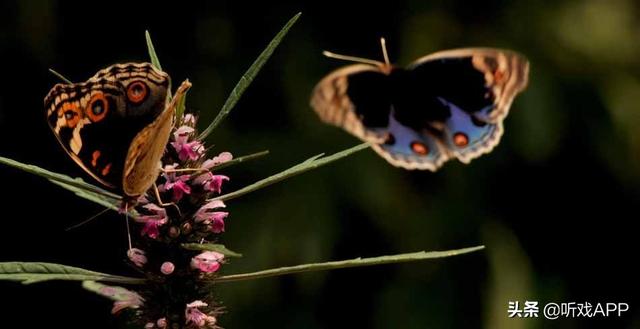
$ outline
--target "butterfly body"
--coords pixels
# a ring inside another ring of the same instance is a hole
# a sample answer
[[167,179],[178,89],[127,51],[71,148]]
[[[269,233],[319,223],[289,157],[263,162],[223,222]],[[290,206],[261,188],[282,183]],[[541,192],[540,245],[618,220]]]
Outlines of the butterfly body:
[[[130,63],[114,65],[100,71],[85,82],[74,84],[58,84],[52,88],[44,100],[49,125],[63,148],[74,161],[100,183],[121,193],[126,201],[135,199],[146,191],[154,182],[158,174],[160,158],[168,141],[174,118],[175,102],[169,102],[170,79],[167,74],[157,69],[151,63]],[[191,85],[186,80],[180,88],[185,89]]]
[[469,48],[439,52],[419,59],[406,69],[383,63],[378,65],[360,64],[352,65],[336,70],[318,83],[312,95],[311,104],[323,121],[339,126],[360,138],[371,143],[374,150],[394,165],[408,169],[425,169],[435,171],[448,159],[455,158],[465,163],[491,150],[498,143],[503,131],[502,123],[516,94],[526,87],[529,63],[520,55],[511,51],[488,48]]

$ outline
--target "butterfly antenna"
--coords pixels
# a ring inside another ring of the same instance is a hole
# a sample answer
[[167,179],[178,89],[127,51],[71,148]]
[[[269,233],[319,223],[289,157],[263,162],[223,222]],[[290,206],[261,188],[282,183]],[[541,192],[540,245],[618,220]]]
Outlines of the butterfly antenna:
[[383,56],[385,63],[386,66],[391,66],[391,65],[388,54],[386,45],[386,41],[384,37],[381,37],[380,40]]
[[323,55],[327,57],[342,60],[360,63],[373,65],[378,66],[384,66],[384,63],[383,63],[379,61],[358,57],[345,55],[333,53],[328,51],[323,51]]
[[49,69],[50,74],[51,73],[63,81],[68,84],[73,84],[73,82],[65,77],[63,75],[52,69]]
[[132,241],[131,236],[129,219],[128,204],[125,203],[125,213],[126,223],[128,242],[129,250],[133,249],[132,248]]
[[85,220],[79,223],[66,228],[65,231],[69,231],[77,228],[86,224],[100,216],[107,212],[111,208],[105,208],[105,209]]

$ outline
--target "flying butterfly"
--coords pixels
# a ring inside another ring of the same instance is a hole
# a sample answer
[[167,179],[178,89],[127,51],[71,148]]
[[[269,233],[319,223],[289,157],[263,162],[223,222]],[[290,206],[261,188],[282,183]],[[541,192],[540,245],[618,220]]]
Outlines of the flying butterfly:
[[383,37],[381,41],[384,62],[324,52],[325,56],[359,63],[341,68],[324,77],[315,87],[311,97],[311,106],[323,121],[341,127],[357,137],[372,144],[374,150],[393,165],[407,169],[419,169],[435,171],[450,159],[455,158],[464,163],[491,151],[498,144],[503,132],[503,122],[516,95],[525,89],[528,81],[529,61],[522,55],[510,50],[490,48],[467,48],[441,51],[419,58],[406,68],[397,67],[390,63]]
[[98,72],[85,82],[72,84],[57,84],[50,91],[44,100],[48,124],[65,151],[73,160],[98,182],[122,195],[124,205],[131,205],[152,186],[158,176],[160,168],[160,161],[169,138],[174,122],[176,106],[191,85],[187,79],[183,82],[172,99],[169,98],[170,80],[168,74],[156,68],[150,63],[129,63],[113,65]]

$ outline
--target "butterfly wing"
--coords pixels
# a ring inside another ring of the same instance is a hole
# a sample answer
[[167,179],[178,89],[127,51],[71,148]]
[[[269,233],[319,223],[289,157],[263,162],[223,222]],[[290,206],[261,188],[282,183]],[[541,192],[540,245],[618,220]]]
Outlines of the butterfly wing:
[[156,119],[164,108],[170,78],[166,74],[155,69],[148,63],[136,64],[132,63],[115,65],[101,71],[97,75],[83,83],[73,84],[59,84],[53,87],[44,100],[49,125],[63,148],[76,163],[103,185],[121,190],[124,167],[129,147],[136,134]]
[[178,89],[172,100],[166,104],[164,111],[150,124],[143,128],[135,137],[130,145],[125,163],[125,169],[123,177],[123,189],[125,194],[135,198],[145,193],[156,180],[158,176],[159,164],[170,136],[174,121],[176,106],[185,95],[191,84],[187,79]]
[[436,170],[448,157],[446,151],[437,139],[427,134],[420,134],[394,119],[395,76],[384,72],[378,66],[360,64],[343,67],[333,72],[321,80],[316,86],[312,94],[311,105],[323,121],[341,127],[362,140],[372,143],[372,148],[393,165],[409,169],[425,169]]
[[417,60],[409,67],[403,80],[404,84],[402,97],[398,102],[412,102],[414,109],[408,104],[402,107],[403,111],[397,114],[402,122],[416,122],[415,106],[428,102],[428,113],[439,113],[430,118],[430,122],[422,124],[435,130],[450,153],[462,162],[467,163],[479,156],[490,151],[498,144],[503,132],[502,122],[507,115],[512,102],[517,94],[527,87],[529,66],[528,61],[521,55],[512,51],[487,48],[467,48],[440,52],[429,55]]

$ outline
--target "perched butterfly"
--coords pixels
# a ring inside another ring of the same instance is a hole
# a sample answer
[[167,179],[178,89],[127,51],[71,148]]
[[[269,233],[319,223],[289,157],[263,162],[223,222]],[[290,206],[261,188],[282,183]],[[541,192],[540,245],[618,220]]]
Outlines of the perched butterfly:
[[113,189],[122,195],[124,204],[132,204],[151,187],[157,178],[160,168],[160,161],[169,138],[173,125],[177,101],[182,98],[191,85],[187,80],[181,84],[172,100],[169,100],[170,82],[169,76],[149,63],[115,64],[100,71],[85,82],[73,84],[58,84],[53,87],[44,100],[48,123],[60,143],[69,156],[90,175],[103,185]]
[[386,50],[384,39],[381,40],[385,63],[377,61],[325,52],[326,56],[361,63],[344,67],[329,74],[316,85],[311,98],[311,105],[323,121],[343,128],[360,139],[372,143],[373,149],[393,165],[408,169],[424,169],[434,171],[452,157],[464,163],[490,151],[498,144],[503,132],[503,121],[515,96],[527,86],[529,66],[526,58],[513,51],[489,48],[472,48],[441,51],[419,58],[407,68],[399,68],[390,64]]

